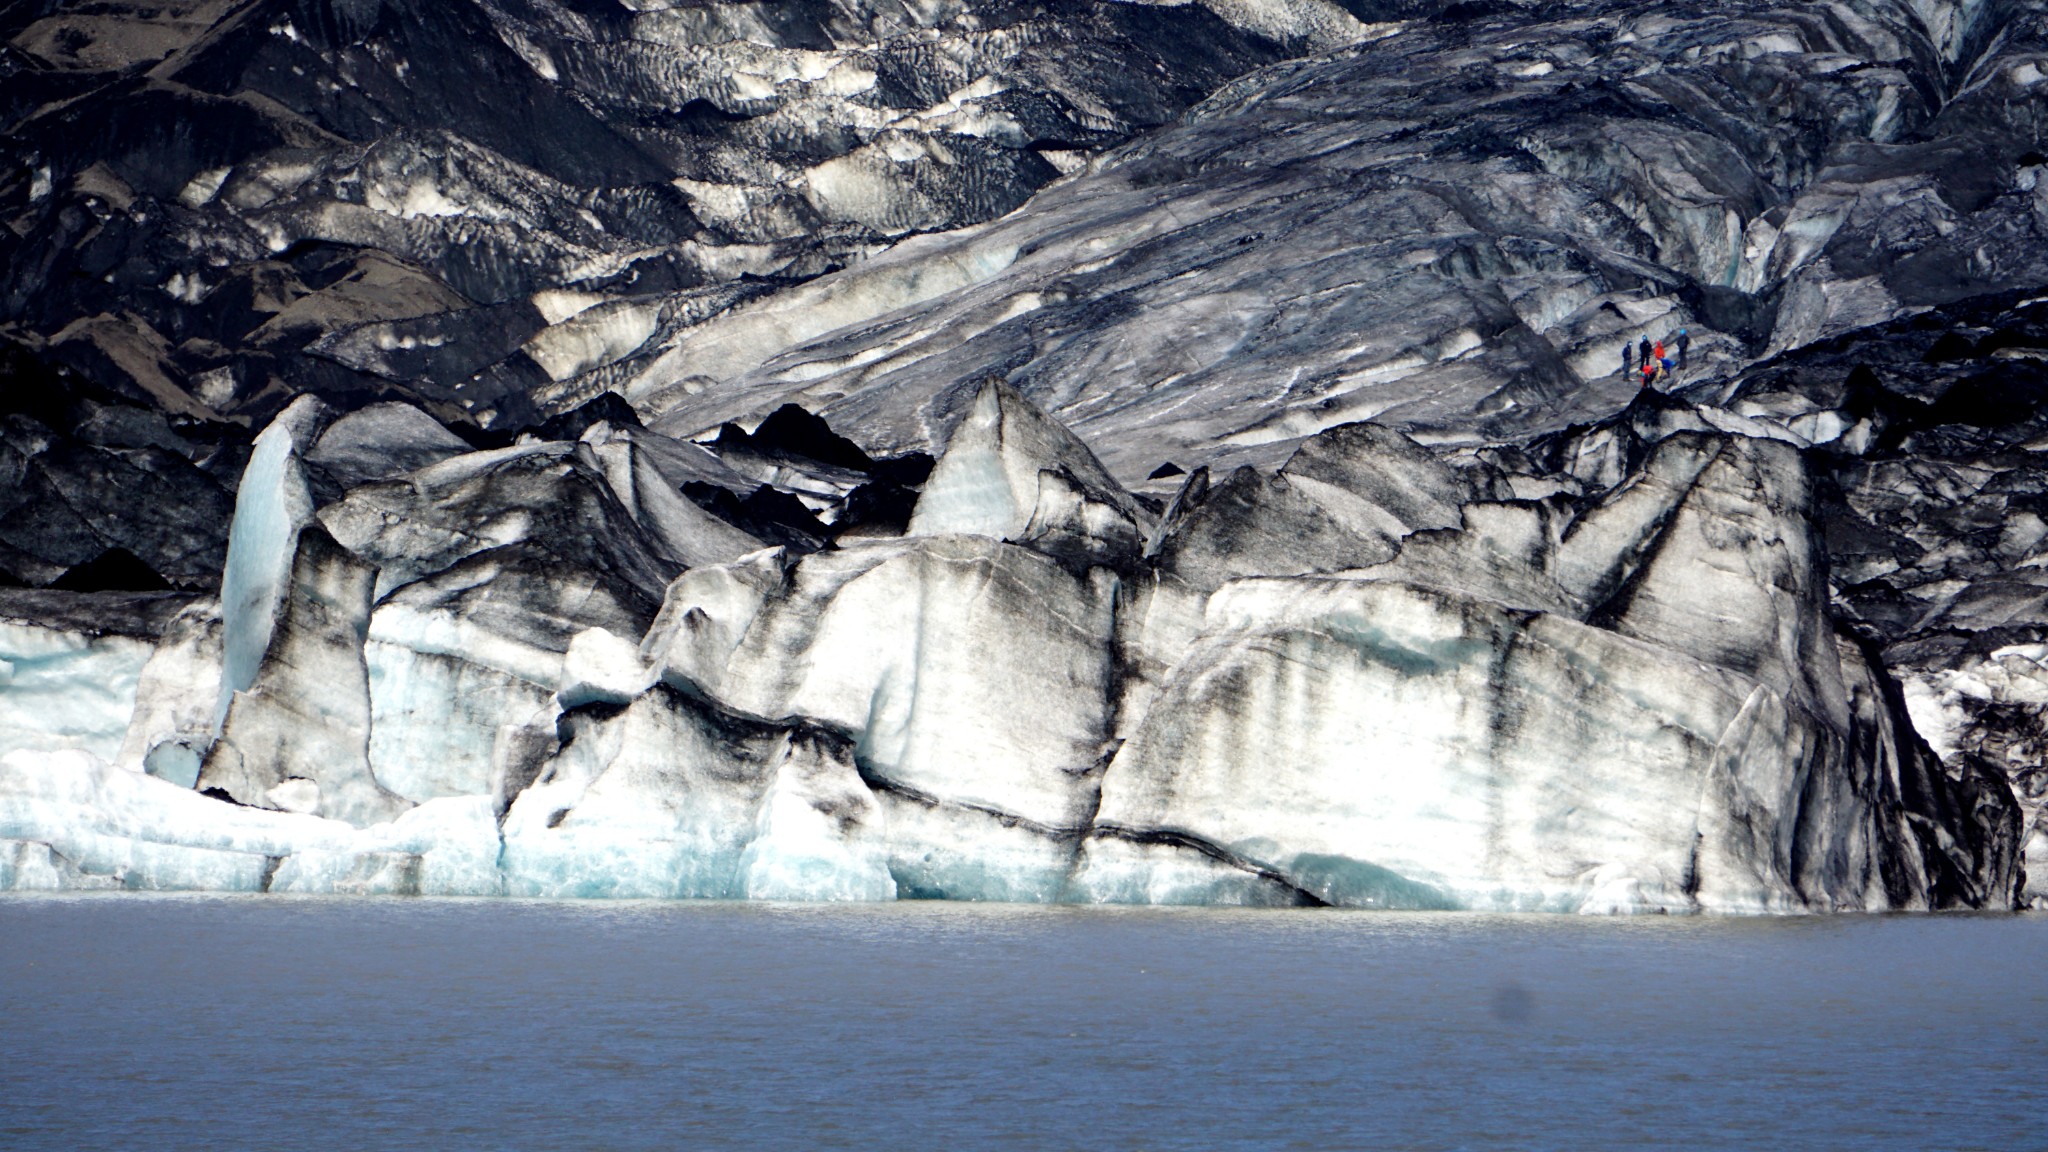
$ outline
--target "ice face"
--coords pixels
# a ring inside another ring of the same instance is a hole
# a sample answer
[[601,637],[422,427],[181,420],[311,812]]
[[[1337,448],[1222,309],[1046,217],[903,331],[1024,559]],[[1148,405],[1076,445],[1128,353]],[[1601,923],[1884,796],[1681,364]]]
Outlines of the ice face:
[[72,862],[43,843],[0,839],[0,891],[24,892],[73,890],[118,887],[112,877],[90,877],[80,872]]
[[789,587],[765,606],[729,660],[719,682],[718,699],[741,713],[775,719],[802,717],[858,734],[857,754],[871,777],[920,795],[1058,828],[1078,828],[1092,804],[1092,774],[1107,734],[1115,578],[1100,569],[1086,579],[1029,550],[974,536],[942,536],[863,545],[807,557],[791,571]]
[[786,587],[786,555],[781,547],[753,553],[738,563],[694,570],[677,578],[666,591],[663,607],[643,641],[639,656],[673,686],[692,686],[715,695],[721,690],[726,666],[768,598]]
[[[1630,877],[1644,910],[1782,911],[1823,897],[1844,906],[1887,906],[1873,855],[1849,862],[1843,876],[1796,876],[1787,862],[1801,829],[1807,777],[1841,763],[1839,736],[1759,683],[1585,625],[1404,585],[1305,579],[1233,583],[1211,603],[1208,625],[1105,776],[1097,827],[1125,838],[1170,833],[1197,839],[1324,902],[1381,907],[1481,907],[1578,910],[1598,868]],[[1140,874],[1117,882],[1148,888],[1159,882]],[[1096,876],[1114,873],[1091,859]]]
[[539,717],[550,721],[554,713],[553,687],[455,656],[374,640],[365,646],[370,700],[369,762],[373,775],[380,785],[413,802],[488,793],[493,750],[501,727]]
[[1064,901],[1083,903],[1273,907],[1291,907],[1310,903],[1305,894],[1277,876],[1265,874],[1245,861],[1220,859],[1213,848],[1196,849],[1171,838],[1160,840],[1130,837],[1106,829],[1086,843],[1062,893]]
[[115,635],[96,636],[0,620],[0,750],[76,748],[110,760],[120,754],[136,704],[138,684],[155,647],[145,639]]
[[[298,533],[291,574],[279,617],[253,685],[233,696],[219,738],[208,752],[196,783],[201,789],[218,788],[240,803],[268,807],[297,807],[364,826],[397,817],[410,803],[376,781],[369,762],[371,706],[364,650],[375,571],[342,548],[319,524],[310,524]],[[289,804],[274,790],[288,781],[296,781]]]
[[667,898],[690,897],[728,898],[739,894],[741,860],[760,822],[760,810],[780,736],[774,729],[706,710],[680,694],[659,686],[623,709],[600,705],[572,717],[568,742],[532,785],[513,803],[505,818],[503,863],[508,892],[513,895]]
[[299,529],[313,517],[313,503],[298,456],[302,441],[324,415],[318,402],[308,397],[296,402],[258,437],[238,490],[221,592],[223,625],[221,686],[216,707],[216,725],[225,718],[233,694],[252,686],[270,642],[277,611],[288,583]]
[[497,866],[499,839],[488,796],[469,796],[432,800],[406,812],[398,820],[361,831],[345,844],[334,848],[308,847],[285,857],[272,875],[268,890],[279,892],[384,895],[492,896],[502,894],[502,883]]
[[806,734],[792,734],[774,756],[773,781],[762,798],[753,837],[739,859],[737,894],[749,899],[819,901],[869,901],[894,899],[898,889],[890,869],[883,815],[841,743]]
[[469,451],[469,446],[416,406],[400,402],[374,404],[338,418],[306,453],[306,461],[320,468],[344,488],[391,478]]
[[222,627],[218,603],[209,600],[193,604],[171,620],[139,676],[134,707],[116,762],[125,767],[141,766],[152,774],[188,786],[195,782],[200,758],[212,740],[222,664]]
[[574,636],[564,657],[562,684],[557,694],[558,703],[565,710],[596,702],[624,705],[654,684],[654,672],[641,662],[638,644],[603,629],[589,629]]
[[[1197,472],[1159,522],[1145,553],[1070,547],[1083,533],[1035,534],[1030,526],[1131,505],[1049,419],[988,387],[980,416],[960,427],[960,456],[994,460],[1006,510],[966,531],[855,541],[797,558],[775,548],[673,578],[658,613],[631,607],[638,583],[570,562],[553,541],[447,553],[442,570],[397,586],[373,609],[374,568],[315,523],[301,527],[265,657],[201,764],[188,730],[205,711],[211,613],[202,602],[170,620],[155,645],[152,697],[117,732],[151,774],[123,773],[85,755],[22,754],[0,776],[11,883],[358,893],[857,900],[928,898],[1737,913],[1997,904],[2028,847],[2020,814],[1981,778],[1947,774],[1910,733],[1904,698],[1871,654],[1831,625],[1808,457],[1779,439],[1729,436],[1696,412],[1645,410],[1563,453],[1585,476],[1614,478],[1580,503],[1499,499],[1512,484],[1484,460],[1449,465],[1389,428],[1340,428],[1309,439],[1278,473],[1243,469],[1213,488]],[[612,482],[575,455],[528,452],[432,466],[490,487],[507,461],[547,461],[570,489]],[[531,472],[517,473],[514,507],[624,508],[602,486],[564,504]],[[973,508],[951,452],[931,481],[939,510]],[[503,508],[473,492],[433,505],[445,532],[463,522],[450,508]],[[637,533],[630,513],[589,522]],[[361,547],[383,557],[392,537],[370,533]],[[575,556],[619,555],[587,540]]]
[[271,857],[286,855],[300,845],[339,844],[347,834],[347,827],[329,821],[238,807],[142,774],[120,770],[81,752],[16,752],[0,758],[0,837],[43,844],[85,875],[116,878],[124,887],[260,891]]
[[[404,485],[444,540],[511,510],[520,542],[404,552],[384,528],[345,548],[319,521],[299,529],[267,652],[193,781],[254,808],[180,791],[199,749],[188,738],[212,635],[203,604],[175,618],[155,644],[153,696],[121,734],[154,776],[141,792],[92,760],[16,762],[5,779],[16,882],[337,892],[866,900],[898,897],[1739,913],[1995,904],[2026,849],[2018,816],[1979,780],[1949,776],[1911,736],[1898,688],[1829,618],[1809,458],[1779,438],[1729,435],[1699,409],[1647,408],[1560,451],[1582,502],[1509,500],[1510,477],[1483,459],[1438,457],[1390,428],[1345,426],[1308,439],[1279,471],[1191,476],[1139,554],[1135,527],[1151,520],[1065,431],[1014,393],[986,386],[926,488],[936,522],[972,512],[974,530],[855,541],[800,557],[767,549],[670,579],[658,613],[606,558],[659,556],[615,485],[641,479],[601,429],[570,453],[526,449],[445,460]],[[544,508],[623,540],[556,541],[530,516]],[[375,564],[440,565],[372,600],[379,579]]]

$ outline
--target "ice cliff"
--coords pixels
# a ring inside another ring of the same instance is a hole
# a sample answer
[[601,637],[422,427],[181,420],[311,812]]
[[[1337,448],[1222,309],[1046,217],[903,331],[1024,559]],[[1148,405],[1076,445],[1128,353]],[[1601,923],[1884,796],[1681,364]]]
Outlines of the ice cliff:
[[[1648,396],[1558,454],[1584,462],[1589,442],[1618,441],[1621,474],[1576,496],[1515,497],[1516,477],[1478,457],[1444,459],[1381,424],[1346,424],[1309,437],[1276,472],[1191,473],[1164,509],[1125,491],[1084,443],[1005,382],[978,388],[899,531],[850,524],[832,548],[768,547],[671,492],[644,434],[597,421],[579,437],[407,462],[318,503],[337,445],[415,439],[421,417],[395,405],[343,420],[305,399],[264,432],[242,480],[221,608],[162,595],[135,602],[125,629],[48,618],[61,593],[30,593],[9,632],[9,719],[18,747],[0,763],[0,836],[9,841],[9,884],[579,896],[1274,903],[1632,912],[1746,912],[2002,905],[2015,899],[2022,817],[1999,774],[1947,771],[1913,729],[1902,691],[1867,639],[1831,610],[1820,474],[1792,437],[1717,430],[1722,414]],[[835,468],[752,436],[750,452],[823,477]]]
[[[1752,912],[2001,907],[2048,898],[2048,471],[2048,195],[2043,122],[2048,16],[2034,3],[1259,3],[1036,5],[384,3],[256,2],[83,13],[47,3],[9,13],[0,253],[0,889],[107,887],[493,895],[1314,904],[1616,912]],[[1687,364],[1649,391],[1621,373],[1621,348],[1687,329]]]

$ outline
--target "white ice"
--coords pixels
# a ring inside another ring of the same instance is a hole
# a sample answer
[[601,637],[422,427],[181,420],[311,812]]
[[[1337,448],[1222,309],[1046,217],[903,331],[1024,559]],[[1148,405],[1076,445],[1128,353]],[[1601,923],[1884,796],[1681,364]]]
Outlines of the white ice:
[[154,648],[147,640],[117,635],[97,636],[0,620],[0,753],[21,749],[76,748],[111,761],[120,754],[136,703],[138,682]]

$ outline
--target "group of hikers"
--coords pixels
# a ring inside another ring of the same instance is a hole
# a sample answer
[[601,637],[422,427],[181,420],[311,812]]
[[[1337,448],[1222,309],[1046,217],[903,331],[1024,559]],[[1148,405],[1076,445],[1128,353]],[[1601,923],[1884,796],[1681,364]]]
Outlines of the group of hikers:
[[1661,340],[1653,341],[1646,333],[1637,344],[1624,343],[1622,353],[1623,377],[1639,372],[1641,376],[1641,387],[1648,388],[1661,381],[1674,371],[1683,370],[1687,364],[1690,340],[1687,330],[1681,327],[1676,333],[1670,348]]

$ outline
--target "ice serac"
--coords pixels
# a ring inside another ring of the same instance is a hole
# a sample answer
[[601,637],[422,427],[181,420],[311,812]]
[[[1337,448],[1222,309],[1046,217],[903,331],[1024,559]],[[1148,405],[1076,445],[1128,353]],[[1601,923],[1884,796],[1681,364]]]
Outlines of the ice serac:
[[394,480],[360,486],[319,510],[319,519],[339,542],[377,567],[377,592],[380,599],[394,589],[451,568],[464,559],[490,549],[520,546],[570,564],[603,572],[655,601],[680,564],[666,555],[643,523],[612,489],[601,464],[588,444],[538,442],[453,457]]
[[[1084,876],[1103,891],[1158,888],[1151,868],[1185,869],[1190,851],[1284,882],[1321,901],[1367,905],[1741,911],[1975,905],[2009,898],[2016,838],[2008,810],[1957,819],[1985,790],[1928,769],[1925,751],[1903,723],[1895,688],[1832,623],[1807,469],[1799,453],[1779,441],[1683,433],[1656,446],[1647,464],[1560,535],[1548,505],[1474,501],[1460,512],[1461,528],[1415,533],[1397,560],[1334,577],[1230,582],[1209,599],[1204,624],[1108,770]],[[1179,847],[1182,859],[1161,865],[1162,846]],[[1133,862],[1130,842],[1149,846],[1152,856]]]
[[300,530],[281,613],[251,686],[233,693],[220,736],[207,754],[196,783],[201,790],[217,789],[241,804],[330,816],[360,827],[395,818],[411,805],[379,784],[370,769],[369,750],[371,710],[364,650],[375,571],[345,550],[318,524]]
[[188,787],[195,783],[202,759],[212,740],[221,672],[221,621],[218,603],[209,599],[190,604],[170,620],[139,676],[135,704],[116,762],[125,767],[141,766],[147,773]]
[[667,687],[658,687],[624,704],[592,704],[563,714],[563,746],[504,815],[502,863],[508,891],[514,895],[803,899],[888,899],[895,893],[871,827],[878,819],[875,803],[853,767],[844,738],[820,731],[793,730],[735,716]]
[[270,643],[291,575],[299,530],[313,518],[314,503],[301,457],[333,417],[332,410],[309,396],[295,401],[258,436],[238,489],[221,588],[223,626],[221,679],[216,720],[223,719],[234,694],[252,686]]
[[1107,472],[1086,445],[1006,383],[991,378],[979,388],[920,495],[908,532],[913,536],[971,533],[1029,545],[1049,554],[1073,558],[1085,566],[1089,562],[1126,566],[1135,560],[1151,520],[1145,511]]
[[[667,582],[687,564],[731,559],[759,548],[758,542],[691,506],[665,478],[658,451],[644,451],[640,441],[593,426],[582,442],[541,441],[447,458],[398,477],[360,485],[319,510],[319,518],[353,554],[374,567],[377,599],[370,618],[366,651],[371,713],[369,756],[377,780],[399,795],[416,802],[486,792],[502,730],[550,725],[573,638],[594,628],[636,643],[652,621]],[[669,455],[683,461],[694,447],[675,445]]]
[[[662,663],[664,675],[738,713],[782,724],[800,723],[847,734],[858,770],[888,812],[889,863],[898,885],[928,895],[1047,900],[1057,897],[1076,839],[1093,811],[1113,685],[1112,646],[1117,580],[1106,568],[1080,575],[1049,557],[986,537],[957,534],[868,543],[804,558],[765,596],[755,591],[774,576],[768,557],[726,581],[679,580],[663,616],[678,623]],[[721,662],[715,654],[734,633],[741,637]]]
[[1430,451],[1393,428],[1369,421],[1335,427],[1305,440],[1280,471],[1290,483],[1362,534],[1371,533],[1398,541],[1416,530],[1457,527],[1460,521],[1459,510],[1470,501],[1493,493],[1485,481],[1459,474]]
[[1149,569],[1136,580],[1132,608],[1121,623],[1120,660],[1126,670],[1117,734],[1124,736],[1149,705],[1150,696],[1199,631],[1208,597],[1229,581],[1248,576],[1285,576],[1366,568],[1396,558],[1410,532],[1458,524],[1460,506],[1476,496],[1472,483],[1395,429],[1361,422],[1331,428],[1304,442],[1276,474],[1245,465],[1214,485],[1205,467],[1191,472],[1166,510],[1148,546]]
[[591,448],[613,494],[644,529],[667,563],[674,567],[691,567],[728,562],[759,548],[762,542],[709,514],[680,494],[683,485],[711,470],[707,465],[692,469],[678,458],[684,449],[676,444],[661,445],[656,438],[600,423],[585,431],[579,442]]
[[470,446],[416,406],[396,401],[375,404],[340,417],[322,433],[306,455],[307,461],[325,471],[340,488],[351,488],[367,482],[392,478],[469,451]]
[[1121,580],[1115,569],[1137,562],[1143,510],[1101,468],[1085,445],[1001,383],[983,384],[924,488],[908,536],[864,541],[790,562],[782,552],[761,553],[729,568],[688,573],[673,585],[645,651],[667,681],[745,716],[845,733],[860,777],[876,795],[887,833],[876,835],[898,888],[917,894],[1043,900],[1057,898],[1077,840],[1093,810],[1114,685],[1113,633]]

